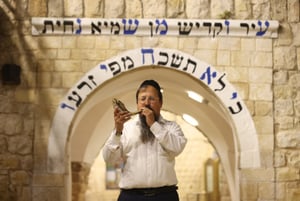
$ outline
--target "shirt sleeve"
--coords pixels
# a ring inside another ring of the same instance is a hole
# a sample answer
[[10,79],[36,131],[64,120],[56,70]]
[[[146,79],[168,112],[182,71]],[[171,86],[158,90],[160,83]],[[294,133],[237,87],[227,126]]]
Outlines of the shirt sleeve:
[[117,136],[116,134],[116,130],[112,130],[114,131],[112,133],[104,145],[102,152],[103,152],[103,157],[105,161],[105,162],[110,163],[115,163],[119,161],[121,157],[121,136]]
[[174,155],[172,156],[176,156],[180,154],[183,150],[187,142],[187,140],[182,131],[182,130],[178,124],[174,122],[166,122],[162,123],[156,122],[150,127],[150,129],[156,137],[160,144],[168,153]]

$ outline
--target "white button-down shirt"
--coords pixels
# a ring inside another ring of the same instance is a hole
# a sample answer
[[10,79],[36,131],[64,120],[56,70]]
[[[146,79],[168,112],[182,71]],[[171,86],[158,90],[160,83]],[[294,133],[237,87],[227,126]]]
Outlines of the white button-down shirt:
[[103,156],[105,161],[109,163],[115,163],[121,160],[124,161],[119,187],[127,189],[134,188],[145,188],[167,186],[177,184],[177,179],[174,167],[175,165],[175,157],[182,152],[186,144],[187,140],[178,124],[176,122],[168,121],[160,117],[159,121],[154,123],[150,128],[155,137],[154,143],[149,142],[143,143],[140,138],[140,128],[139,126],[140,122],[138,116],[133,119],[125,123],[121,136],[115,136],[115,129],[109,138],[103,148]]

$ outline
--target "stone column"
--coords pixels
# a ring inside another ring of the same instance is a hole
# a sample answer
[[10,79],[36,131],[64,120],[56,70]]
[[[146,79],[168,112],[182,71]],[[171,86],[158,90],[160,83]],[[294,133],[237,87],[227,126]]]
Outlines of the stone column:
[[88,177],[90,170],[91,167],[90,164],[85,163],[81,162],[73,162],[71,163],[72,177],[72,201],[84,201],[85,199],[85,193],[87,189],[88,181]]

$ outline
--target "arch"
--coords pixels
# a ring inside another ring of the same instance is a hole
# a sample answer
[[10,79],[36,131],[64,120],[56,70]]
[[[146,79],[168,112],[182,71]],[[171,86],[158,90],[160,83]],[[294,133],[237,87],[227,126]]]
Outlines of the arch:
[[[233,200],[239,200],[239,183],[238,168],[252,168],[259,167],[260,160],[257,134],[249,112],[233,86],[227,81],[225,73],[220,73],[213,67],[193,56],[177,50],[160,48],[140,48],[125,52],[101,63],[85,74],[79,82],[71,88],[57,109],[50,132],[48,148],[48,171],[55,173],[66,173],[68,167],[66,166],[69,154],[72,160],[91,163],[101,147],[97,143],[105,140],[107,135],[96,135],[95,132],[101,130],[102,133],[109,134],[113,125],[99,128],[101,124],[94,121],[103,122],[107,119],[112,120],[111,111],[111,98],[122,96],[122,100],[134,103],[130,98],[134,96],[135,89],[143,78],[149,76],[149,72],[161,78],[162,86],[173,86],[168,88],[169,94],[167,99],[184,101],[183,96],[180,92],[193,86],[194,90],[198,90],[208,99],[208,104],[197,105],[191,102],[189,108],[195,108],[188,111],[203,123],[198,127],[211,141],[220,155],[226,175],[229,179],[230,192]],[[170,101],[166,109],[174,112],[181,113],[175,101]],[[209,119],[202,116],[199,111],[209,115]],[[173,76],[175,77],[178,82],[174,82]],[[129,108],[135,107],[130,104]],[[83,138],[84,134],[89,136]]]

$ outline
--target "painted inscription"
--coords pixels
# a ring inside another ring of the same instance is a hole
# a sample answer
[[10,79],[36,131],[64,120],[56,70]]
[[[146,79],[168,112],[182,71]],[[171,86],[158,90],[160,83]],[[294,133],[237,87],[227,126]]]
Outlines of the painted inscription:
[[[128,54],[124,54],[111,60],[105,61],[96,67],[97,70],[87,74],[69,93],[66,100],[61,105],[61,109],[66,109],[76,111],[86,97],[88,93],[92,92],[97,86],[102,84],[97,82],[98,78],[105,76],[109,77],[112,76],[116,76],[123,72],[136,68],[144,66],[155,65],[163,67],[171,68],[191,74],[196,77],[204,83],[216,93],[221,93],[224,89],[225,91],[228,83],[224,80],[226,76],[225,72],[222,74],[218,72],[211,66],[204,65],[187,54],[177,51],[164,49],[146,48],[142,48],[134,51],[129,51]],[[243,109],[242,104],[237,100],[238,94],[233,90],[227,98],[231,104],[227,106],[232,115],[240,113]]]
[[278,21],[264,20],[206,20],[184,19],[120,19],[76,18],[37,18],[32,18],[32,34],[35,35],[112,35],[140,36],[148,36],[152,37],[157,36],[208,36],[212,37],[227,36],[254,37],[277,37],[277,30],[279,26]]

